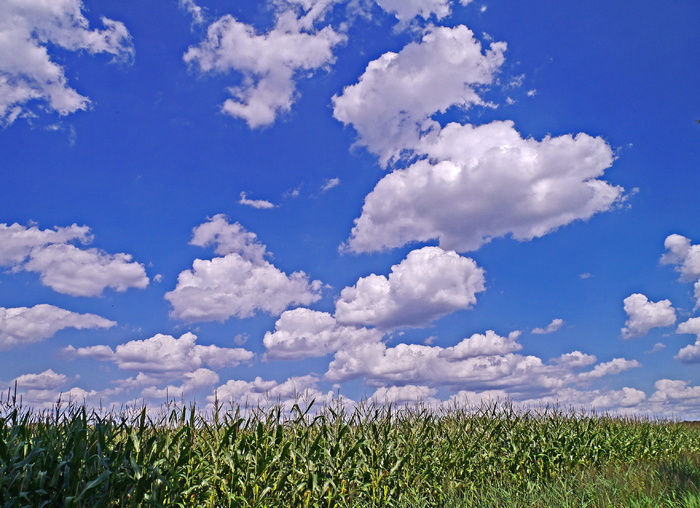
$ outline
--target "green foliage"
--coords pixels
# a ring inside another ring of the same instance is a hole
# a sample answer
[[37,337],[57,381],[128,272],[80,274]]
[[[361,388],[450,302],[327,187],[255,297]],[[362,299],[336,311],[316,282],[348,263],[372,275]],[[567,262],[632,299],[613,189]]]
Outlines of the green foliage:
[[202,414],[193,407],[166,406],[153,418],[146,409],[104,414],[78,406],[58,406],[51,412],[31,412],[9,402],[0,405],[0,506],[164,506],[301,507],[584,506],[700,506],[700,429],[679,423],[578,413],[549,407],[525,412],[503,402],[470,409],[455,407],[438,411],[419,406],[408,408],[363,404],[348,412],[339,405],[313,411],[313,404],[295,405],[288,414],[280,407],[222,412],[218,406],[212,414]]

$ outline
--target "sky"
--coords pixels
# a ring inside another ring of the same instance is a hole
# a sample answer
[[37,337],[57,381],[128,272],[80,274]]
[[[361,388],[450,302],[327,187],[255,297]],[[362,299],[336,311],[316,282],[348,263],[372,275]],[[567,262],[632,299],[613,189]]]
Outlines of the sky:
[[333,401],[444,405],[507,399],[529,407],[551,404],[609,412],[700,420],[700,94],[700,5],[697,1],[579,2],[479,0],[185,0],[162,2],[87,0],[0,0],[0,387],[17,392],[25,405],[48,409],[60,398],[94,406],[162,405],[165,400],[252,405],[307,397],[321,404]]

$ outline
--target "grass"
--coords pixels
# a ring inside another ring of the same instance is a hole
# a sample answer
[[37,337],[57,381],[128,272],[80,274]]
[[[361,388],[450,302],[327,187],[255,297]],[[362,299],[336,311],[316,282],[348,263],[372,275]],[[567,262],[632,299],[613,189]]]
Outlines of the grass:
[[700,507],[700,427],[650,419],[615,417],[549,408],[526,411],[504,402],[473,408],[432,409],[419,406],[407,409],[363,403],[351,410],[328,406],[312,414],[313,404],[295,405],[289,414],[278,407],[200,413],[194,406],[166,406],[153,418],[146,409],[103,414],[77,405],[56,406],[53,411],[35,412],[8,401],[0,404],[0,505],[4,507],[37,506],[125,506],[342,507],[609,507]]

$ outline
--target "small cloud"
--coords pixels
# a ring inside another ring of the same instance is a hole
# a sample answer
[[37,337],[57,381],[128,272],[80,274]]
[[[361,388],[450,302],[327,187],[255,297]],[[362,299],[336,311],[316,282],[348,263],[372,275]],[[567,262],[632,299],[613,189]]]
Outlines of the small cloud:
[[239,204],[250,206],[254,208],[261,209],[269,209],[277,207],[272,203],[268,201],[264,200],[252,200],[247,198],[247,192],[241,192],[240,197]]
[[329,190],[339,185],[340,183],[340,179],[338,178],[333,178],[331,179],[327,179],[323,186],[322,185],[321,191],[324,193]]
[[480,9],[480,12],[483,13],[487,11],[487,7],[486,5],[482,5]]
[[163,278],[163,275],[161,274],[157,274],[153,277],[153,281],[157,283],[162,282]]
[[582,279],[588,279],[592,277],[592,274],[591,274],[587,272],[581,274],[578,276]]
[[533,97],[538,94],[536,89],[532,89],[528,91],[527,90],[526,95],[529,97]]
[[190,13],[192,17],[192,21],[193,25],[204,24],[203,8],[195,4],[194,0],[179,0],[180,7],[186,10]]
[[291,189],[287,191],[283,194],[283,197],[295,198],[299,197],[302,186],[301,183],[298,187]]
[[236,334],[233,339],[234,344],[240,346],[244,345],[247,341],[249,337],[250,336],[246,333],[239,333],[241,334]]
[[434,344],[435,340],[436,342],[437,336],[434,336],[434,335],[427,338],[423,341],[424,344],[429,346],[433,344]]
[[652,348],[644,353],[651,354],[655,353],[665,348],[667,346],[659,341],[658,343],[654,344]]
[[510,97],[507,97],[506,100],[506,104],[508,105],[512,105],[516,103],[517,102]]
[[507,87],[512,88],[516,88],[521,87],[525,79],[525,74],[521,74],[513,77],[507,85]]
[[557,331],[561,328],[564,323],[564,319],[556,318],[549,324],[544,328],[534,328],[532,331],[533,334],[549,334]]

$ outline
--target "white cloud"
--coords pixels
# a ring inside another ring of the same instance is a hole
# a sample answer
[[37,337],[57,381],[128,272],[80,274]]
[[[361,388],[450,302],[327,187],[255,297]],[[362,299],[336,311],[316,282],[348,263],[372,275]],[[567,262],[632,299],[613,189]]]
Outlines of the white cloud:
[[382,338],[383,334],[377,330],[339,325],[333,317],[328,313],[316,311],[304,308],[298,308],[283,313],[276,323],[274,332],[267,332],[264,337],[263,342],[267,350],[266,357],[272,359],[296,359],[323,356],[358,344],[379,342]]
[[428,155],[430,159],[419,161],[404,169],[396,170],[382,179],[366,198],[361,215],[355,222],[348,245],[352,252],[365,252],[397,247],[410,242],[438,239],[441,247],[463,252],[477,249],[490,239],[510,234],[517,240],[528,240],[542,236],[576,220],[586,220],[596,213],[608,210],[623,199],[623,189],[598,179],[613,162],[612,149],[601,139],[584,134],[547,137],[540,141],[522,138],[510,121],[497,121],[481,126],[450,124],[441,130],[425,135],[420,142],[419,152]]
[[376,0],[376,2],[381,8],[387,12],[395,14],[396,18],[401,21],[406,21],[416,17],[421,17],[426,20],[433,15],[439,20],[450,14],[450,0]]
[[40,304],[30,308],[26,307],[8,308],[0,307],[0,349],[7,349],[41,341],[50,338],[59,331],[66,328],[86,329],[109,328],[117,324],[94,314],[81,314],[69,311],[47,304]]
[[593,355],[585,354],[580,351],[574,351],[570,353],[563,354],[553,360],[553,362],[571,369],[580,368],[594,364],[598,359]]
[[334,57],[332,50],[337,45],[345,41],[345,36],[335,31],[329,25],[317,31],[313,26],[323,15],[332,2],[324,1],[311,2],[307,1],[285,2],[275,2],[278,8],[276,25],[268,33],[258,34],[254,27],[243,23],[226,14],[208,27],[207,38],[198,45],[190,47],[184,56],[184,61],[204,73],[228,73],[235,70],[243,75],[242,84],[228,88],[232,96],[223,103],[222,111],[232,116],[244,119],[252,129],[272,124],[278,115],[290,110],[296,95],[295,79],[333,63]]
[[598,390],[584,391],[573,388],[565,388],[558,390],[555,394],[538,398],[522,400],[521,404],[535,407],[554,406],[565,408],[605,410],[619,410],[629,408],[634,408],[645,402],[647,398],[646,394],[640,390],[628,387],[625,387],[619,390]]
[[184,382],[179,386],[170,385],[164,388],[157,388],[154,386],[150,386],[144,389],[141,393],[142,397],[156,398],[161,399],[165,398],[170,399],[173,397],[180,397],[191,394],[195,390],[211,386],[219,382],[219,378],[218,374],[211,370],[204,368],[200,368],[193,372],[183,374]]
[[692,364],[696,363],[700,363],[700,318],[692,318],[678,325],[676,332],[679,334],[692,334],[696,335],[696,339],[695,343],[682,348],[675,357],[677,359],[684,363]]
[[149,282],[143,265],[132,261],[132,256],[124,253],[109,254],[94,248],[82,249],[69,244],[54,244],[34,251],[28,261],[21,266],[23,270],[39,273],[42,283],[60,293],[76,296],[99,296],[107,288],[111,288],[119,292],[123,292],[132,287],[145,288]]
[[557,331],[561,328],[564,323],[564,319],[556,318],[544,328],[540,328],[538,327],[533,329],[531,333],[536,334],[548,334],[553,333]]
[[700,245],[691,245],[690,239],[677,234],[672,234],[667,237],[664,244],[667,251],[661,258],[661,264],[669,264],[676,265],[675,270],[681,274],[681,281],[695,281],[694,288],[694,296],[696,303],[696,310],[700,305]]
[[380,387],[369,397],[369,401],[380,404],[409,405],[418,403],[429,405],[434,405],[440,402],[432,397],[437,393],[436,389],[424,386],[408,385],[402,386]]
[[676,315],[675,310],[669,300],[662,300],[658,302],[652,302],[643,294],[635,293],[624,299],[624,309],[628,316],[625,326],[621,331],[623,339],[628,339],[642,336],[647,334],[650,329],[660,327],[672,326],[676,321]]
[[57,389],[65,385],[68,381],[68,377],[62,374],[59,374],[50,369],[38,374],[27,374],[21,375],[11,381],[10,385],[17,384],[18,390],[40,390]]
[[66,347],[63,354],[69,358],[82,358],[89,357],[102,361],[112,361],[122,370],[141,372],[156,379],[183,378],[206,366],[212,369],[218,369],[229,366],[236,366],[253,358],[253,353],[242,348],[223,348],[212,345],[204,346],[196,344],[197,336],[189,332],[182,335],[179,339],[169,335],[157,334],[148,339],[131,341],[119,345],[113,350],[107,346],[100,345],[83,348]]
[[463,25],[452,28],[438,27],[426,32],[421,41],[409,44],[398,53],[386,53],[369,64],[357,84],[346,87],[340,96],[334,96],[333,101],[335,118],[354,127],[359,136],[358,142],[380,157],[382,165],[399,158],[403,149],[411,149],[418,143],[421,133],[438,125],[429,118],[436,113],[443,112],[454,106],[464,108],[483,103],[478,91],[479,87],[491,83],[504,60],[505,43],[493,43],[490,49],[483,53],[481,44],[474,38],[473,32]]
[[633,368],[638,368],[642,366],[642,364],[635,360],[627,360],[623,358],[614,358],[613,360],[596,365],[592,371],[581,373],[578,375],[578,379],[584,381],[588,381],[601,378],[610,375],[614,375]]
[[277,207],[272,203],[268,201],[264,200],[257,200],[247,199],[247,192],[241,192],[240,197],[239,204],[259,209],[269,209]]
[[16,224],[0,224],[0,264],[11,267],[13,271],[26,271],[39,273],[42,283],[58,292],[74,296],[99,296],[108,287],[120,291],[124,291],[131,287],[144,288],[150,283],[143,265],[132,261],[132,256],[123,253],[109,254],[95,248],[86,249],[77,247],[69,242],[77,241],[83,244],[89,243],[93,240],[88,227],[74,225],[53,230],[41,230],[34,226],[27,227]]
[[690,239],[677,234],[672,234],[666,238],[664,245],[668,252],[663,255],[661,259],[661,264],[669,264],[676,265],[676,270],[680,273],[683,280],[688,281],[694,281],[700,279],[700,245],[691,245]]
[[650,398],[650,401],[654,402],[679,403],[692,404],[697,411],[697,406],[700,406],[700,386],[689,386],[689,382],[678,380],[662,379],[655,383],[655,391]]
[[333,188],[338,186],[340,183],[340,179],[336,177],[337,178],[327,179],[326,181],[323,185],[320,192],[324,193],[329,190]]
[[238,223],[230,225],[224,215],[217,215],[195,229],[192,244],[204,246],[216,244],[216,252],[226,255],[209,260],[195,259],[192,270],[185,270],[179,274],[176,288],[164,295],[173,308],[170,316],[187,321],[224,321],[231,317],[245,318],[254,315],[257,310],[279,316],[288,307],[298,305],[309,305],[321,298],[321,281],[310,281],[304,272],[295,272],[288,276],[264,259],[266,248],[257,241],[256,235],[247,231]]
[[223,214],[217,214],[193,229],[193,237],[189,244],[201,247],[208,247],[215,244],[215,254],[224,255],[235,253],[245,259],[257,263],[262,262],[267,254],[265,245],[259,242],[255,233],[248,231],[237,222],[230,225],[228,217]]
[[72,51],[84,50],[91,54],[108,53],[120,60],[128,60],[133,54],[130,36],[124,24],[107,18],[101,18],[105,30],[89,29],[88,20],[82,15],[83,6],[81,0],[4,0],[0,5],[0,123],[10,124],[19,116],[33,116],[30,106],[35,100],[45,102],[47,107],[61,115],[65,115],[88,108],[90,101],[68,85],[65,69],[52,60],[49,51],[53,45]]
[[516,331],[512,332],[506,337],[500,336],[493,331],[489,330],[484,334],[474,334],[469,338],[465,338],[456,345],[452,347],[445,348],[440,354],[441,357],[453,361],[457,361],[480,356],[485,356],[502,355],[514,352],[522,349],[522,345],[517,341],[522,332]]
[[287,412],[297,401],[302,407],[304,402],[315,400],[315,406],[319,407],[325,404],[329,404],[334,401],[333,391],[323,392],[318,389],[318,378],[311,375],[292,377],[281,383],[272,380],[266,381],[257,376],[253,381],[231,380],[215,389],[215,394],[206,399],[211,405],[216,401],[226,407],[231,404],[242,409],[263,408],[280,403]]
[[439,317],[461,309],[466,309],[476,303],[476,293],[484,290],[484,270],[478,267],[472,259],[461,257],[453,251],[445,251],[438,247],[425,247],[409,253],[405,260],[393,266],[388,277],[373,274],[358,280],[355,286],[344,288],[336,302],[335,316],[340,324],[373,325],[384,328],[395,328],[407,326],[423,326]]
[[200,24],[204,23],[203,7],[199,6],[192,0],[179,0],[179,4],[181,8],[185,9],[192,16],[193,24]]
[[341,382],[362,377],[369,386],[388,386],[408,384],[425,385],[431,387],[444,386],[452,389],[473,391],[494,390],[506,390],[511,396],[521,398],[535,394],[546,396],[572,384],[594,380],[640,366],[638,362],[618,359],[596,365],[592,370],[585,372],[575,372],[597,361],[595,357],[578,352],[567,354],[547,364],[536,356],[515,354],[521,347],[516,341],[520,332],[514,332],[506,338],[489,331],[484,335],[476,334],[453,347],[446,348],[413,344],[397,344],[394,348],[382,343],[365,343],[339,350],[330,364],[325,377],[331,381]]

